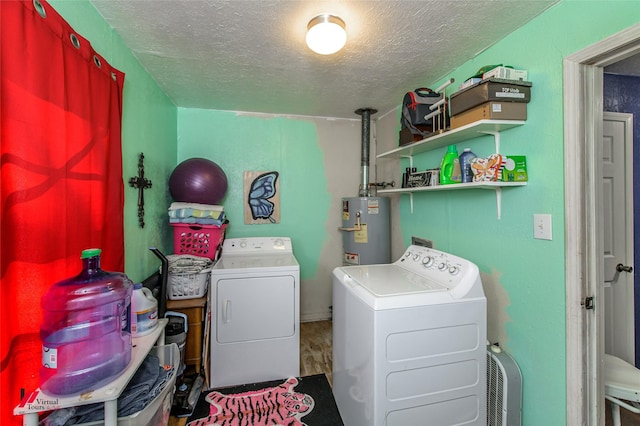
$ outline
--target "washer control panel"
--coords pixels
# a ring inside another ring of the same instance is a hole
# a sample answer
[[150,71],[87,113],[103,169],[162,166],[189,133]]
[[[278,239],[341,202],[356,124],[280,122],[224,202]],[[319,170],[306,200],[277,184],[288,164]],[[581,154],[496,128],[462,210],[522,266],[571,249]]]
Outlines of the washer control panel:
[[292,253],[292,245],[290,237],[250,237],[248,238],[229,238],[224,240],[223,247],[223,255],[240,255],[242,254],[253,255],[262,253],[267,254],[273,254]]
[[410,245],[401,258],[394,263],[417,274],[434,280],[440,282],[444,282],[450,285],[455,285],[464,277],[467,270],[471,269],[471,263],[467,260],[448,253],[443,252],[430,248],[420,246]]

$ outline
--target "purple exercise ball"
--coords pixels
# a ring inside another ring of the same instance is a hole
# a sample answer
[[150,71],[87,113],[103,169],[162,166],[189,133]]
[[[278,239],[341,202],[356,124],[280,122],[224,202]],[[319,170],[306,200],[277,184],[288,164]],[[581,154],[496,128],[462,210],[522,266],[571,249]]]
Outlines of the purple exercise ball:
[[184,161],[177,166],[173,171],[169,179],[169,188],[171,195],[175,201],[205,204],[213,205],[220,204],[226,194],[227,188],[227,178],[222,168],[214,162],[210,160],[202,158],[192,158]]

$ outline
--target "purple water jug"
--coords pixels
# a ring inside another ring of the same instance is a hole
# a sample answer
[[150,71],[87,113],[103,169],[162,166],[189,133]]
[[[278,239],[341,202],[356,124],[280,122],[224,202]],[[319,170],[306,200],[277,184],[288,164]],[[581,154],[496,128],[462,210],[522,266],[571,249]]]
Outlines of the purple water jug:
[[107,272],[100,269],[100,249],[87,249],[82,252],[82,270],[77,276],[63,280],[53,285],[42,298],[43,319],[40,329],[40,336],[42,343],[42,362],[39,378],[40,388],[50,395],[68,395],[82,392],[102,386],[121,373],[130,362],[132,345],[129,329],[130,307],[133,283],[125,274],[116,272]]

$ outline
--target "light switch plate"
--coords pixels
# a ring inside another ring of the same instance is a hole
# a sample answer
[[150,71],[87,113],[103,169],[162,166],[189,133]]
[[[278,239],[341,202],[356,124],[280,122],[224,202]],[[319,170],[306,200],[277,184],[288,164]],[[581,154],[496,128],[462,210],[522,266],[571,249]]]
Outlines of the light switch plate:
[[534,214],[534,239],[552,240],[552,216],[549,214]]

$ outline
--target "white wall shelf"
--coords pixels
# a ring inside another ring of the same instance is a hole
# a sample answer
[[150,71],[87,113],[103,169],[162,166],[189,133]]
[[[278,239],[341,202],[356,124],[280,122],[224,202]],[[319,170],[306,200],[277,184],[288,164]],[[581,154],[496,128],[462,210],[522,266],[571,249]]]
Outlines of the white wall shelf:
[[449,191],[475,189],[483,189],[494,190],[496,193],[496,200],[497,218],[501,219],[501,195],[503,187],[513,187],[526,186],[528,182],[473,182],[469,183],[464,183],[445,185],[409,188],[398,188],[378,190],[377,194],[409,194],[410,198],[410,209],[413,214],[413,194],[417,193],[433,191]]
[[132,349],[131,360],[125,370],[111,382],[94,390],[80,394],[64,396],[51,396],[38,389],[26,396],[18,406],[14,408],[14,415],[23,415],[23,426],[38,426],[38,413],[62,408],[97,403],[104,403],[105,416],[104,425],[117,425],[117,399],[124,390],[130,380],[146,357],[150,350],[158,342],[164,345],[164,331],[169,319],[159,319],[156,327],[150,334],[132,339]]
[[377,155],[377,158],[410,158],[416,155],[485,135],[493,135],[496,146],[496,153],[500,153],[500,132],[506,130],[523,125],[526,121],[514,120],[481,120],[462,127],[435,135],[427,138]]
[[[485,135],[493,135],[496,153],[500,153],[500,132],[506,130],[523,125],[526,121],[516,120],[481,120],[462,127],[435,135],[422,140],[377,155],[377,159],[402,158],[409,158],[411,167],[413,167],[413,156]],[[496,195],[497,218],[501,219],[501,195],[503,187],[527,186],[527,182],[472,182],[466,183],[423,187],[383,189],[377,191],[378,194],[410,194],[410,210],[413,214],[413,194],[434,191],[450,191],[470,189],[485,189],[494,190]]]
[[386,193],[410,193],[436,191],[450,191],[470,189],[484,189],[495,190],[496,188],[509,187],[526,186],[528,182],[502,182],[497,181],[495,182],[477,182],[463,183],[444,185],[420,187],[408,188],[403,188],[381,189],[377,190],[377,194]]

